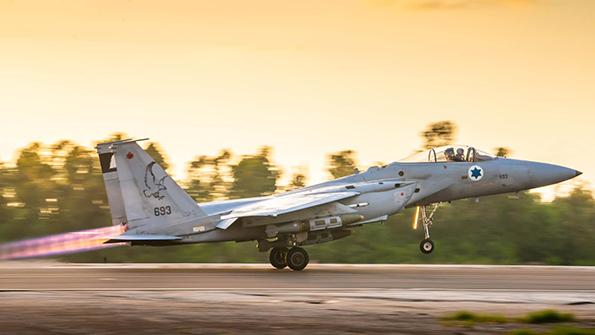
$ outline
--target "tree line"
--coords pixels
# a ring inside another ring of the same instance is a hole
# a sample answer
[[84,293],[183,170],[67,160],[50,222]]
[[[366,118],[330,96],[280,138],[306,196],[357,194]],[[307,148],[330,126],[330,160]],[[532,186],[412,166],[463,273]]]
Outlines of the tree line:
[[[321,262],[410,263],[551,264],[595,265],[595,202],[590,190],[579,186],[566,196],[560,197],[549,203],[542,202],[538,194],[523,192],[515,196],[501,195],[455,202],[443,205],[436,214],[431,236],[438,246],[432,255],[422,255],[417,248],[424,232],[411,230],[412,209],[392,216],[384,225],[374,224],[355,229],[351,237],[337,241],[309,247],[312,260]],[[33,143],[19,150],[16,161],[11,164],[0,162],[0,241],[6,241],[106,226],[111,222],[98,160],[94,149],[67,140],[48,145]],[[308,177],[301,173],[292,174],[287,185],[280,185],[281,169],[271,159],[271,147],[264,146],[253,154],[236,156],[231,150],[223,150],[214,156],[200,155],[187,164],[186,179],[178,181],[197,202],[267,195],[305,186]],[[223,243],[168,247],[122,247],[59,257],[64,260],[95,262],[107,260],[117,262],[265,262],[268,254],[258,252],[253,242]],[[327,154],[327,171],[333,179],[354,173],[358,169],[357,154],[352,149]],[[453,143],[456,137],[456,125],[448,120],[431,124],[421,134],[423,148]],[[146,145],[147,152],[166,169],[169,165],[159,144],[152,141]],[[494,152],[504,156],[511,152],[507,147],[497,147]],[[122,139],[124,134],[116,134],[105,140]]]

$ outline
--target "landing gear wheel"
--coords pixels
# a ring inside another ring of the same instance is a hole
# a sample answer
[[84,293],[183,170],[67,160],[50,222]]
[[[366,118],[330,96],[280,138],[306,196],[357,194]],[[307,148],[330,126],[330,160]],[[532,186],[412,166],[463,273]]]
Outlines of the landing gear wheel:
[[287,265],[287,260],[286,258],[288,253],[288,249],[283,247],[274,247],[271,251],[270,253],[269,260],[272,266],[273,265],[276,269],[281,269],[285,268],[288,264]]
[[307,252],[303,248],[297,247],[292,247],[288,252],[286,258],[287,264],[292,270],[296,271],[300,271],[304,269],[307,265],[309,261],[309,256]]
[[421,241],[420,245],[420,249],[422,253],[426,254],[430,254],[434,249],[434,244],[432,240],[429,239],[425,239]]

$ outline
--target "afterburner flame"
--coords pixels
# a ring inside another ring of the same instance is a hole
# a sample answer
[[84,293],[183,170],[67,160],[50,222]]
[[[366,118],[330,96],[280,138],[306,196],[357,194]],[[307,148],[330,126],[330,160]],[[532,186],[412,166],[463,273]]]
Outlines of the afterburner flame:
[[111,237],[122,234],[125,230],[125,226],[117,225],[119,226],[113,226],[74,232],[53,235],[37,238],[1,244],[0,245],[0,260],[6,260],[28,258],[65,254],[108,248],[118,246],[126,245],[126,243],[117,243],[103,244]]

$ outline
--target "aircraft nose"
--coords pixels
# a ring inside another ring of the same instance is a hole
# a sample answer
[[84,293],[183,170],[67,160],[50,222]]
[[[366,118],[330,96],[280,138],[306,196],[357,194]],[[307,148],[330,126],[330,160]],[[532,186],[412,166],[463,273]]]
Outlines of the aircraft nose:
[[533,162],[528,163],[530,178],[532,187],[537,187],[544,186],[557,183],[579,176],[582,172],[569,168],[552,164]]

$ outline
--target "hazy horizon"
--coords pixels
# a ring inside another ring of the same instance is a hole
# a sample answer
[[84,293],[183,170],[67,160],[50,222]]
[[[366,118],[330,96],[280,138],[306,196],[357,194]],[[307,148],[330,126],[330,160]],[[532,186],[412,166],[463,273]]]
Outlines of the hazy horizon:
[[290,174],[296,167],[305,167],[311,184],[326,179],[326,153],[353,148],[362,166],[402,159],[421,145],[419,134],[430,121],[453,120],[459,127],[457,142],[472,145],[490,152],[499,145],[512,148],[514,158],[551,162],[585,172],[579,180],[594,185],[595,161],[589,150],[593,142],[589,137],[595,118],[595,1],[492,0],[472,1],[376,0],[316,2],[240,1],[171,1],[166,4],[152,1],[42,1],[0,1],[0,108],[6,124],[0,143],[0,159],[13,161],[15,151],[33,141],[52,143],[66,137],[86,146],[119,130],[137,138],[148,137],[161,144],[174,166],[172,171],[179,177],[190,159],[201,154],[212,155],[227,147],[237,154],[252,154],[262,145],[272,145],[274,161]]

